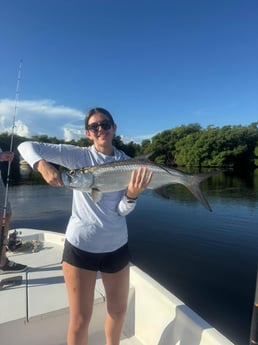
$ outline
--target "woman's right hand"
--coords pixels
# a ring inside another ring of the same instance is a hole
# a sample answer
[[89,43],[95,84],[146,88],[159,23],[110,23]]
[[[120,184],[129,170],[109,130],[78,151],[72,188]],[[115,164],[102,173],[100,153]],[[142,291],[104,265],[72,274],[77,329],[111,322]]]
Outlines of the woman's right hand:
[[60,187],[64,185],[63,184],[60,173],[59,172],[54,166],[44,160],[41,160],[37,162],[34,167],[38,172],[40,172],[45,181],[49,184],[56,187]]

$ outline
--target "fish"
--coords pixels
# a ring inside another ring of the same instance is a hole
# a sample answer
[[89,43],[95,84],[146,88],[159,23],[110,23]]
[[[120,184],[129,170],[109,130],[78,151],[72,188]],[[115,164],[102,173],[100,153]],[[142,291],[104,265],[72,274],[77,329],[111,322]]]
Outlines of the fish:
[[156,191],[166,186],[173,184],[179,184],[184,185],[207,210],[212,211],[212,210],[206,198],[200,188],[200,183],[214,175],[223,172],[218,170],[205,173],[191,174],[186,173],[178,169],[158,164],[148,159],[139,157],[126,160],[116,161],[99,165],[70,170],[66,170],[62,171],[61,176],[64,186],[76,190],[83,192],[88,192],[91,196],[94,202],[98,202],[102,197],[102,193],[111,192],[115,192],[125,190],[128,186],[130,179],[133,170],[137,170],[141,167],[146,167],[148,171],[153,173],[151,181],[147,188]]

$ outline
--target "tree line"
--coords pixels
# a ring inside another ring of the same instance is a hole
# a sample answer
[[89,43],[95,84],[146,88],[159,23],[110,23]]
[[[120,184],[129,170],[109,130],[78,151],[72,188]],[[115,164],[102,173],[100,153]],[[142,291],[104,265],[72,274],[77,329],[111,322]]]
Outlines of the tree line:
[[170,164],[178,166],[185,166],[208,167],[214,166],[218,167],[245,168],[252,168],[258,165],[258,121],[247,126],[228,126],[218,127],[210,126],[203,128],[198,124],[183,125],[169,130],[166,130],[156,135],[150,140],[144,140],[141,144],[141,149],[143,153],[153,151],[155,152],[155,160],[160,163],[165,164]]
[[[236,126],[226,126],[220,127],[210,126],[203,128],[197,123],[187,125],[183,125],[163,131],[157,134],[150,139],[143,140],[140,145],[134,142],[124,143],[119,135],[114,137],[114,144],[117,148],[122,150],[131,157],[152,153],[150,159],[160,164],[182,167],[228,167],[236,169],[247,168],[249,169],[258,167],[258,121],[247,126],[238,125]],[[69,144],[81,146],[88,146],[92,143],[86,138],[82,138],[76,141],[74,140],[66,142],[55,137],[49,137],[46,135],[35,136],[28,138],[14,135],[13,147],[16,154],[12,167],[12,175],[19,176],[19,155],[16,147],[22,142],[28,140],[58,144]],[[0,147],[4,150],[9,150],[10,144],[10,136],[7,132],[0,134]],[[1,162],[3,170],[6,164]]]

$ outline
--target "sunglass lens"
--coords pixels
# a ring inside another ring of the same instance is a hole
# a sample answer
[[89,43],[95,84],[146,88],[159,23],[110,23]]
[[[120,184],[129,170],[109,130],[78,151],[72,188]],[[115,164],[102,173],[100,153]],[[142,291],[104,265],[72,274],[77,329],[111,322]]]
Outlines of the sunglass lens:
[[100,124],[101,128],[105,130],[109,130],[111,127],[111,123],[109,122],[104,123]]
[[95,123],[88,126],[88,130],[92,131],[93,132],[97,132],[100,126],[103,130],[109,130],[111,128],[112,124],[110,121],[104,121],[106,122],[99,123]]
[[99,125],[97,124],[93,124],[89,126],[88,125],[88,130],[95,132],[99,131],[98,130]]

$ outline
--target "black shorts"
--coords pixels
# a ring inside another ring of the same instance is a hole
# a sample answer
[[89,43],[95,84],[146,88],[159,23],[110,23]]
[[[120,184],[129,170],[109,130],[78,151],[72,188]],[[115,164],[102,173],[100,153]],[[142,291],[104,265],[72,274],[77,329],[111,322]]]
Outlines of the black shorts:
[[113,252],[101,253],[93,253],[81,250],[72,245],[71,243],[66,240],[65,241],[63,256],[62,260],[76,267],[80,268],[94,271],[98,271],[106,273],[114,273],[119,271],[126,267],[130,261],[130,256],[128,247],[128,243]]

